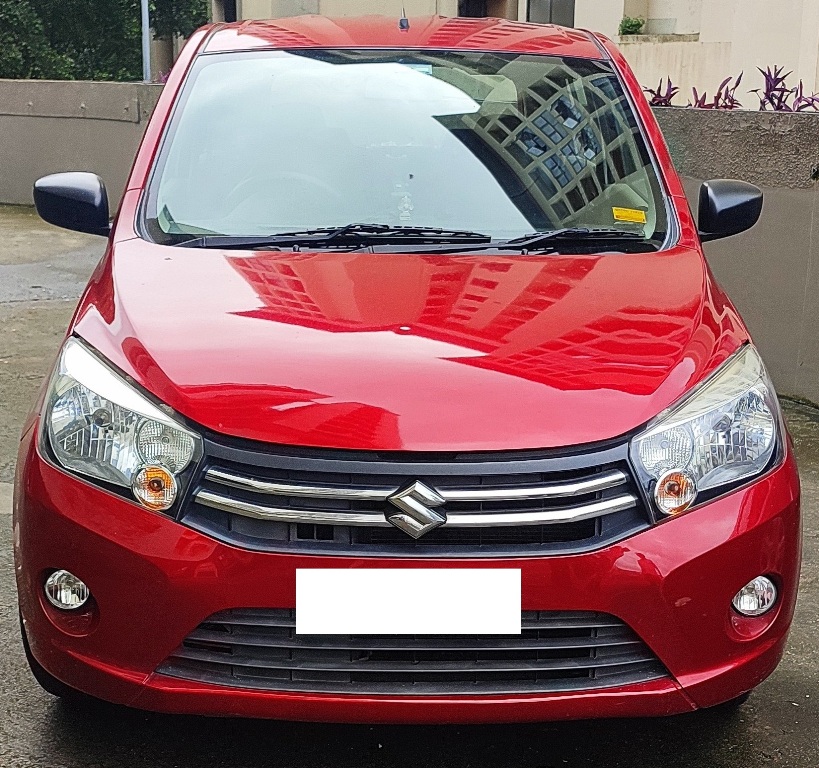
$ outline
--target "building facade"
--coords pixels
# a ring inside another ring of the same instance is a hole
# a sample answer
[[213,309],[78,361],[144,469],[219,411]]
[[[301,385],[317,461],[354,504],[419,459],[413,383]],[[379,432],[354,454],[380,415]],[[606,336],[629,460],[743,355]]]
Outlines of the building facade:
[[[304,14],[351,16],[373,13],[400,15],[404,8],[408,15],[491,16],[597,30],[618,41],[643,86],[655,87],[661,78],[670,78],[681,90],[675,102],[683,106],[691,99],[693,87],[711,97],[724,79],[744,73],[742,85],[736,94],[745,108],[757,109],[759,100],[749,90],[763,87],[763,79],[757,68],[780,66],[793,73],[788,84],[796,85],[801,78],[807,93],[819,92],[819,0],[738,0],[381,0],[377,4],[369,0],[211,0],[214,21],[260,18],[279,18]],[[647,20],[642,34],[620,38],[617,29],[624,15]]]
[[745,73],[737,96],[745,108],[758,109],[759,101],[750,89],[762,88],[764,81],[757,69],[782,65],[784,72],[793,72],[788,84],[795,85],[802,79],[806,92],[813,93],[819,89],[819,2],[813,0],[727,0],[575,0],[575,26],[600,31],[617,40],[618,25],[623,16],[640,17],[646,20],[643,34],[620,39],[620,45],[642,84],[655,88],[660,78],[669,78],[682,89],[675,102],[684,106],[691,97],[693,87],[711,97],[723,79]]
[[383,0],[377,4],[369,0],[212,0],[213,16],[215,20],[229,20],[260,18],[279,18],[304,14],[319,14],[338,17],[364,15],[371,13],[382,13],[399,15],[405,8],[408,15],[488,16],[574,26],[573,15],[575,0]]

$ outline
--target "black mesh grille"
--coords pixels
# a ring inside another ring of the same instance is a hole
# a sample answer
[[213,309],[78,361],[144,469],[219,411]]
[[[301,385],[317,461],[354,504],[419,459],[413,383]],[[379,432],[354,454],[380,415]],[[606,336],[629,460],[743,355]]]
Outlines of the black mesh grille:
[[[600,525],[600,519],[589,519],[574,523],[511,527],[468,528],[464,529],[446,528],[439,528],[425,535],[423,539],[416,542],[415,546],[436,547],[453,547],[464,546],[491,547],[556,545],[592,539],[596,536]],[[407,535],[396,528],[368,528],[358,532],[357,540],[363,543],[378,546],[407,546]]]
[[668,676],[662,664],[628,626],[611,615],[589,612],[523,612],[521,635],[498,636],[295,636],[295,611],[286,609],[232,610],[215,615],[199,626],[157,671],[165,675],[219,685],[275,691],[415,695],[524,693],[574,691],[640,683]]

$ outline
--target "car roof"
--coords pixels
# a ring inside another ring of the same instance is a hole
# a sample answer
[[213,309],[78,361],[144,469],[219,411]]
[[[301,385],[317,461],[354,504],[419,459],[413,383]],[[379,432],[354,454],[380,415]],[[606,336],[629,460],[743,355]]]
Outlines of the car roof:
[[251,20],[214,26],[204,45],[205,53],[261,49],[322,48],[388,48],[470,50],[548,54],[595,59],[605,58],[604,49],[592,35],[584,30],[490,18],[448,18],[440,16],[409,17],[409,30],[401,30],[398,16],[370,16],[337,18],[309,15],[270,20]]

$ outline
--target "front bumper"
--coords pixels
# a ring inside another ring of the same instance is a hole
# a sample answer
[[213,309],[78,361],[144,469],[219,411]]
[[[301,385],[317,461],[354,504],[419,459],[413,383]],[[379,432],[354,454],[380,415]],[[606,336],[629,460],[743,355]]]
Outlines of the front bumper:
[[[783,464],[757,482],[679,518],[595,552],[578,555],[495,560],[411,560],[304,556],[252,552],[230,547],[61,472],[38,456],[32,429],[24,436],[20,452],[14,509],[14,539],[20,608],[34,656],[48,672],[72,687],[111,702],[165,712],[319,721],[420,723],[513,722],[579,718],[669,715],[715,705],[752,689],[774,670],[783,652],[796,601],[801,549],[798,476],[790,448]],[[523,610],[596,611],[612,614],[627,623],[663,662],[673,678],[628,686],[571,693],[501,696],[363,696],[255,691],[185,681],[157,674],[155,670],[205,618],[231,608],[286,608],[295,605],[295,569],[315,567],[469,567],[474,565],[521,568]],[[77,622],[44,603],[41,586],[49,571],[65,568],[88,583],[97,608],[88,623]],[[778,583],[781,598],[776,609],[766,617],[745,620],[730,611],[730,600],[738,589],[758,574],[770,574]],[[543,590],[543,584],[561,585],[561,590]]]

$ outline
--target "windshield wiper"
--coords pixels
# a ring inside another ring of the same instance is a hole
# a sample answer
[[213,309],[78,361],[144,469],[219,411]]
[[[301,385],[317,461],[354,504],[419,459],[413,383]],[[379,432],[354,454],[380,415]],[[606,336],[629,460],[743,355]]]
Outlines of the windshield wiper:
[[544,232],[539,232],[498,243],[497,247],[501,249],[526,250],[536,250],[557,241],[562,242],[617,241],[621,240],[636,241],[645,241],[645,237],[642,233],[614,228],[598,228],[568,227]]
[[[638,232],[612,228],[569,227],[534,233],[509,240],[496,240],[469,246],[468,251],[497,250],[510,250],[522,252],[555,251],[559,243],[563,243],[584,246],[602,246],[629,243],[631,248],[636,247],[641,250],[653,250],[657,245]],[[458,253],[460,249],[453,243],[406,249],[412,253]],[[400,246],[378,250],[381,252],[399,252]]]
[[176,244],[180,247],[220,249],[286,248],[297,247],[333,247],[375,245],[398,245],[406,243],[414,245],[435,244],[487,244],[491,242],[490,236],[477,232],[428,227],[395,226],[384,224],[370,224],[354,223],[343,226],[322,228],[264,236],[245,237],[220,235],[209,235],[185,240]]

